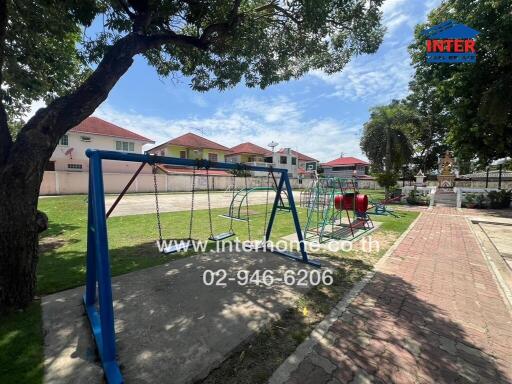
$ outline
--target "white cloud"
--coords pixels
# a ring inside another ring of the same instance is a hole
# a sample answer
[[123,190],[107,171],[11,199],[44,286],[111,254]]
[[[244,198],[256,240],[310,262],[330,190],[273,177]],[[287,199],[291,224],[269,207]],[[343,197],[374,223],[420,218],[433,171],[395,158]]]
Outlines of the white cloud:
[[354,101],[364,101],[375,104],[385,103],[395,98],[400,98],[406,95],[408,90],[408,83],[411,77],[412,71],[410,64],[410,60],[405,47],[399,47],[383,55],[366,58],[365,63],[361,63],[356,60],[349,63],[342,72],[337,73],[333,75],[327,75],[322,72],[314,72],[313,75],[318,77],[333,87],[333,91],[327,96],[334,97],[338,97],[345,100]]
[[272,140],[279,142],[279,147],[289,147],[314,157],[322,161],[327,161],[339,156],[340,152],[357,157],[364,158],[359,147],[359,126],[348,126],[332,118],[308,119],[303,116],[300,106],[283,97],[266,100],[246,97],[238,100],[231,104],[218,109],[212,116],[203,118],[167,119],[139,114],[132,112],[122,112],[107,104],[102,105],[95,113],[97,116],[155,140],[158,144],[188,132],[194,132],[228,147],[244,142],[249,141],[264,147]]
[[319,78],[333,88],[332,92],[327,92],[329,96],[351,101],[362,101],[372,104],[379,104],[386,103],[395,98],[400,98],[406,95],[408,91],[408,86],[413,70],[410,64],[410,58],[406,48],[413,39],[413,29],[416,24],[425,20],[427,13],[434,7],[440,4],[441,0],[431,0],[427,2],[400,0],[386,0],[382,6],[383,16],[383,23],[387,29],[383,43],[376,54],[358,57],[349,62],[343,71],[332,75],[328,75],[320,71],[315,71],[310,74]]

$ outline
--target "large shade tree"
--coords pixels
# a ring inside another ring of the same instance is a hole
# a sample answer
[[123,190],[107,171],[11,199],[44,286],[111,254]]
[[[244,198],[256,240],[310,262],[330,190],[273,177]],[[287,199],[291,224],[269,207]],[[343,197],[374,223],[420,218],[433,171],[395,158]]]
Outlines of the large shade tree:
[[393,100],[391,104],[372,108],[370,118],[364,125],[360,143],[361,148],[371,162],[372,171],[377,174],[377,180],[381,185],[385,187],[386,195],[388,195],[390,188],[394,186],[397,180],[397,176],[402,166],[410,161],[413,154],[413,148],[409,133],[411,131],[414,124],[419,124],[419,120],[415,110],[403,102]]
[[[446,137],[446,142],[456,153],[459,158],[469,160],[478,159],[482,164],[494,159],[509,156],[512,150],[512,2],[508,0],[484,0],[472,1],[470,7],[467,0],[450,0],[444,2],[430,13],[426,24],[421,24],[416,27],[415,42],[409,47],[415,70],[414,80],[411,84],[412,97],[419,101],[427,95],[430,101],[423,105],[424,111],[432,116],[442,117],[444,128],[439,128],[440,137]],[[425,37],[421,33],[424,29],[449,19],[462,23],[480,32],[476,40],[477,56],[477,63],[461,64],[428,64],[425,59]]]
[[394,100],[391,104],[372,108],[370,118],[364,125],[360,143],[361,148],[371,162],[373,170],[377,172],[399,172],[402,166],[408,162],[411,158],[413,153],[413,147],[408,132],[411,131],[411,126],[420,122],[415,111],[404,103]]
[[[0,0],[0,254],[0,310],[9,306],[24,306],[32,299],[35,287],[35,273],[38,256],[38,234],[45,226],[44,217],[37,209],[39,189],[45,167],[61,136],[88,116],[103,102],[122,75],[130,68],[136,55],[143,55],[162,77],[180,73],[190,78],[192,88],[199,91],[215,88],[224,89],[243,81],[249,86],[265,87],[278,82],[298,77],[315,68],[331,73],[341,70],[353,55],[375,52],[382,39],[380,0],[252,0],[42,0],[36,1]],[[104,23],[104,29],[90,40],[84,38],[83,29],[100,16]],[[44,98],[48,104],[27,121],[21,119],[30,102]]]

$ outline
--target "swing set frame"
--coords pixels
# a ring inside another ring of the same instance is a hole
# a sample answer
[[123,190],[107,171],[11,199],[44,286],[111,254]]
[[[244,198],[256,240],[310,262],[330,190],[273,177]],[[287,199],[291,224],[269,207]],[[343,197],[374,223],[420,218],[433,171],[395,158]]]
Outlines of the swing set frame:
[[[112,293],[110,260],[109,256],[108,235],[106,219],[104,188],[102,165],[102,160],[124,161],[140,163],[141,165],[136,174],[140,172],[144,165],[164,164],[194,167],[202,166],[211,169],[233,170],[242,168],[249,171],[269,171],[266,167],[256,166],[234,163],[223,163],[204,160],[194,160],[152,155],[87,149],[86,154],[89,158],[89,181],[86,272],[86,286],[83,301],[104,372],[107,383],[112,384],[119,384],[124,382],[116,356],[116,338],[114,324],[114,313]],[[275,198],[265,232],[264,240],[265,244],[269,241],[278,206],[281,192],[286,190],[299,244],[299,253],[272,251],[293,260],[317,267],[321,265],[309,259],[305,248],[303,236],[289,178],[287,169],[273,167],[272,171],[280,175]],[[124,194],[123,192],[114,203],[117,204]],[[136,175],[128,182],[132,183]]]

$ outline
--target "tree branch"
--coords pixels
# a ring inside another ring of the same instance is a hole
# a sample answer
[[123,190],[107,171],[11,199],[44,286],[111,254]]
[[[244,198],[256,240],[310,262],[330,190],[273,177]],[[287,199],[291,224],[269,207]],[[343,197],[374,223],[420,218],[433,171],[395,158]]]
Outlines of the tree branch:
[[[15,166],[22,172],[22,168],[30,162],[30,158],[43,156],[49,158],[53,152],[61,136],[92,114],[95,110],[107,97],[110,91],[121,77],[131,67],[134,55],[168,44],[192,47],[202,50],[207,50],[213,42],[212,38],[215,34],[222,35],[229,33],[239,21],[238,7],[241,1],[235,0],[232,12],[227,22],[213,24],[205,28],[200,37],[179,34],[170,30],[150,35],[141,34],[141,31],[135,31],[127,35],[116,42],[110,47],[101,61],[89,78],[72,93],[54,100],[48,107],[38,110],[34,116],[27,122],[18,135],[17,139],[12,148],[8,161]],[[144,8],[145,0],[136,2],[132,0],[128,3],[137,13],[137,18],[143,14],[138,12],[151,12]]]
[[95,70],[85,82],[71,94],[56,99],[48,106],[37,111],[35,115],[27,122],[20,132],[16,141],[13,145],[9,159],[10,163],[21,168],[19,172],[36,152],[43,152],[44,156],[49,158],[53,152],[61,136],[92,114],[95,110],[107,97],[110,91],[121,77],[131,66],[135,55],[160,46],[171,43],[184,46],[190,46],[204,50],[208,48],[209,43],[202,42],[200,38],[168,32],[149,36],[132,33],[119,40],[111,46]]
[[134,19],[135,15],[130,9],[127,3],[123,0],[118,0],[119,3],[122,8],[132,20]]
[[8,17],[7,14],[7,0],[0,0],[0,166],[4,164],[8,156],[9,151],[12,146],[12,137],[9,130],[7,114],[3,102],[3,97],[4,91],[1,87],[3,83],[3,67],[5,51],[5,44],[7,24]]

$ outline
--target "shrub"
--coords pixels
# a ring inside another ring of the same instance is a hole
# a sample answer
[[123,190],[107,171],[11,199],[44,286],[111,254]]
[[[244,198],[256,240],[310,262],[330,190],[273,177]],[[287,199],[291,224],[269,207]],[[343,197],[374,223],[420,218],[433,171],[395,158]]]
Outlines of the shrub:
[[493,209],[497,209],[508,208],[510,205],[512,194],[512,190],[501,190],[499,191],[490,191],[488,194],[489,203],[489,207]]
[[388,197],[389,193],[389,189],[393,187],[397,184],[398,179],[398,175],[395,173],[390,172],[386,172],[384,173],[379,173],[375,176],[377,181],[379,185],[385,188],[386,193],[386,197]]

